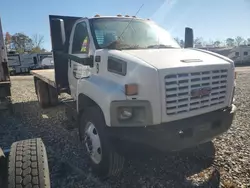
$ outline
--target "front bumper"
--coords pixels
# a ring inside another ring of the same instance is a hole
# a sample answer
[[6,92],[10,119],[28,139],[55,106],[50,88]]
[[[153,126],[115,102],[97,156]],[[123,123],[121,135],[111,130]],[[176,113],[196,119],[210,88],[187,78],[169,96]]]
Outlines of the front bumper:
[[108,128],[109,130],[110,137],[125,141],[134,142],[140,144],[147,145],[156,149],[163,151],[175,151],[191,147],[207,142],[211,140],[217,136],[227,131],[231,126],[236,110],[235,104],[228,108],[215,111],[189,118],[179,120],[175,121],[147,127],[133,127],[123,128],[125,127]]

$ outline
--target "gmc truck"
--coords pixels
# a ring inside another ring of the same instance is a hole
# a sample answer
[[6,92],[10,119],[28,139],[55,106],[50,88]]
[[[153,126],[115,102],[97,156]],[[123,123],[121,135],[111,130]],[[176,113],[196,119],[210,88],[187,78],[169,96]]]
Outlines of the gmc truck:
[[[24,188],[28,187],[35,188],[50,188],[50,182],[48,162],[47,156],[46,149],[43,142],[40,138],[33,138],[35,139],[30,139],[18,141],[13,143],[10,148],[1,149],[2,142],[0,145],[0,188]],[[9,110],[11,103],[10,97],[11,97],[10,89],[11,85],[8,67],[6,49],[4,41],[2,27],[0,18],[0,129],[2,129],[3,118],[9,118],[3,114],[5,110]],[[2,133],[1,136],[5,137]],[[0,139],[3,140],[3,138]]]
[[97,15],[91,18],[49,15],[52,48],[55,68],[50,70],[42,70],[32,71],[39,103],[43,108],[58,104],[58,94],[67,93],[71,95],[73,99],[72,105],[68,105],[67,115],[71,114],[77,120],[80,138],[88,154],[93,171],[100,176],[110,176],[118,174],[123,169],[124,157],[121,151],[125,148],[118,144],[123,142],[141,144],[163,151],[175,151],[196,146],[210,141],[228,130],[232,123],[236,108],[233,102],[235,83],[235,73],[234,62],[227,58],[218,54],[193,48],[193,31],[190,27],[185,29],[185,48],[181,48],[165,29],[161,28],[151,20],[138,18],[134,16],[103,16]]

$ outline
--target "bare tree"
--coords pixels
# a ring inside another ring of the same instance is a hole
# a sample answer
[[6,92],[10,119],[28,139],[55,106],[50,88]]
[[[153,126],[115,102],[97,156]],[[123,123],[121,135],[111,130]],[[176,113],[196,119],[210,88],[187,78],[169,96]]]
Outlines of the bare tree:
[[211,39],[210,38],[208,42],[207,40],[207,45],[211,46],[214,45],[214,41]]
[[250,45],[250,38],[247,39],[247,44]]
[[234,39],[230,38],[227,38],[226,41],[227,46],[229,47],[233,47],[234,45]]
[[31,52],[36,53],[38,53],[42,52],[42,45],[44,42],[44,36],[38,34],[34,34],[36,35],[33,35],[32,40],[32,48]]
[[240,47],[240,45],[244,40],[245,39],[239,36],[238,35],[235,39],[235,41],[238,47],[239,45]]
[[244,45],[248,45],[248,44],[247,40],[244,39],[242,43]]
[[40,48],[41,50],[42,46],[43,42],[44,44],[44,36],[42,35],[36,34],[32,37],[33,47],[34,48]]
[[198,37],[194,39],[194,42],[195,46],[202,46],[203,44],[203,38],[202,37]]

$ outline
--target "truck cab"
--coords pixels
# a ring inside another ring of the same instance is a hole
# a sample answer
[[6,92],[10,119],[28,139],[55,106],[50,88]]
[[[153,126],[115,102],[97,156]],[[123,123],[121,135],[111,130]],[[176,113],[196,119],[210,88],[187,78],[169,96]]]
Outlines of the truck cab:
[[80,136],[84,146],[90,157],[93,169],[100,175],[114,175],[121,171],[124,162],[124,158],[121,153],[122,148],[117,142],[121,141],[134,142],[150,146],[163,151],[174,151],[195,146],[210,141],[217,136],[227,131],[231,126],[236,108],[233,103],[235,77],[234,62],[224,56],[211,52],[193,48],[193,30],[186,27],[185,48],[181,48],[165,29],[161,28],[151,20],[132,17],[114,16],[110,17],[98,15],[92,18],[85,18],[50,15],[50,22],[52,47],[55,69],[55,85],[57,93],[68,92],[76,102],[76,111],[78,115],[79,129]]

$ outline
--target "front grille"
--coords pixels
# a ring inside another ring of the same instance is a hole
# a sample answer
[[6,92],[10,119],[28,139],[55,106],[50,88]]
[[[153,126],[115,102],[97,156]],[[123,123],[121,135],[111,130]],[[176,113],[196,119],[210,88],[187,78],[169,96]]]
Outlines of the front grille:
[[[165,76],[166,98],[166,111],[167,115],[175,115],[192,111],[198,110],[202,108],[207,108],[213,106],[219,105],[225,102],[226,98],[227,84],[227,80],[228,72],[225,68],[220,70],[215,70],[199,72],[186,73],[172,74]],[[195,96],[191,95],[191,91],[198,90],[196,89],[209,88],[211,92],[204,95]]]

